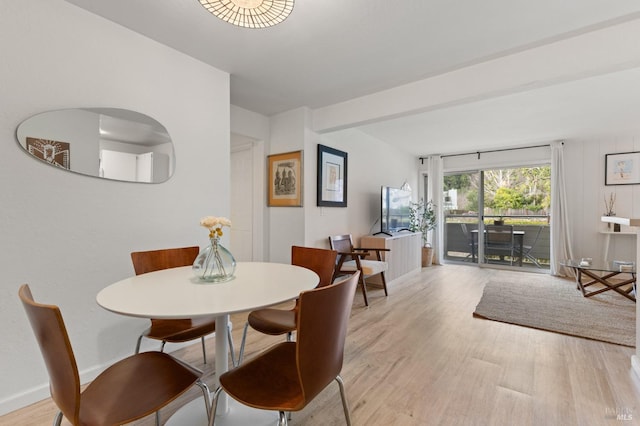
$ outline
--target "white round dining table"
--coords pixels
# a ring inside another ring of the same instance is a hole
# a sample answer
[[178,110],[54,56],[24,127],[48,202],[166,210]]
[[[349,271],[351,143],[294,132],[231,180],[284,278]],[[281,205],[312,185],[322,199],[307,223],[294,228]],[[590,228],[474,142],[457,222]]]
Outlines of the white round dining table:
[[[99,292],[96,298],[98,305],[107,310],[118,314],[136,317],[166,319],[194,318],[204,316],[216,316],[216,330],[227,330],[230,314],[257,309],[297,298],[301,292],[316,287],[319,282],[318,274],[308,269],[288,264],[257,262],[238,262],[233,279],[225,282],[202,282],[193,274],[191,266],[166,269],[130,277],[110,285]],[[273,420],[278,418],[270,413],[266,418],[264,412],[231,404],[223,391],[219,397],[216,425],[249,424],[273,424]],[[191,401],[174,414],[167,424],[207,425],[207,419],[200,401]],[[228,344],[225,332],[215,332],[215,353],[216,377],[228,370]]]

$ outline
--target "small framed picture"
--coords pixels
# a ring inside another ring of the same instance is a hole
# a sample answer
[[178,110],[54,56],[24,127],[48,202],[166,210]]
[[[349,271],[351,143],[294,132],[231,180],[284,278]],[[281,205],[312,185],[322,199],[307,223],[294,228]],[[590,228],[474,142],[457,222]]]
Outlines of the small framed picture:
[[39,159],[55,166],[65,169],[70,170],[70,143],[38,138],[26,137],[26,147],[28,152]]
[[303,171],[303,151],[296,151],[287,153],[268,155],[268,206],[273,207],[302,207]]
[[640,152],[627,152],[627,153],[605,154],[605,185],[615,185],[636,184],[640,184]]
[[317,186],[317,205],[331,207],[347,207],[347,153],[320,144],[318,145]]

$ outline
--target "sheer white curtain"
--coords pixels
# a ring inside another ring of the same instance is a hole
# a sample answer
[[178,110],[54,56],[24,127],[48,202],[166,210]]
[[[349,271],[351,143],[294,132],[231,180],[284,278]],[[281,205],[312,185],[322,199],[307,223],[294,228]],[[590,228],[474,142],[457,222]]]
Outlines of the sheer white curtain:
[[442,230],[444,226],[443,219],[443,208],[442,204],[443,196],[443,161],[441,155],[433,155],[428,157],[428,178],[429,185],[428,192],[436,206],[435,210],[438,224],[432,235],[432,245],[436,254],[435,263],[442,264],[444,254],[442,248],[444,247],[443,240],[443,234]]
[[563,154],[563,143],[560,141],[551,142],[551,155],[552,159],[551,168],[551,242],[550,246],[551,260],[550,271],[552,275],[558,275],[563,276],[572,275],[572,272],[561,266],[560,262],[566,259],[573,258],[571,246],[571,239],[568,215],[565,182],[566,184]]

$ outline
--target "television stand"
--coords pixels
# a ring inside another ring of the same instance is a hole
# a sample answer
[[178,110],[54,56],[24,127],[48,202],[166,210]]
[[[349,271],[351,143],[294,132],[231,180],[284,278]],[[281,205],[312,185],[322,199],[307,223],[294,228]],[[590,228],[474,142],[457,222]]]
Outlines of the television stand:
[[[409,233],[402,233],[389,236],[382,235],[376,236],[363,236],[360,240],[360,247],[377,248],[385,248],[391,251],[381,253],[388,265],[388,269],[385,273],[387,284],[392,287],[398,279],[408,274],[421,271],[421,258],[422,236],[421,232]],[[367,283],[377,284],[381,284],[376,277],[367,278]]]
[[392,235],[393,234],[383,231],[379,231],[381,232],[377,232],[372,235],[375,236],[380,234],[383,234],[391,237]]

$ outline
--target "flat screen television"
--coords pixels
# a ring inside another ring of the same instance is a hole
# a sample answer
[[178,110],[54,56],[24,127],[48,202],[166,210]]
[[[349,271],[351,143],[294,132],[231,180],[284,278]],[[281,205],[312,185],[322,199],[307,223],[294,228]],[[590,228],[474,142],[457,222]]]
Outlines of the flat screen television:
[[390,235],[394,232],[398,232],[404,230],[409,230],[409,220],[410,206],[412,201],[411,192],[397,188],[382,186],[381,191],[381,229],[380,233]]

